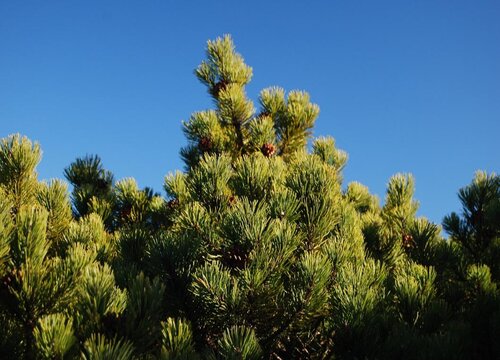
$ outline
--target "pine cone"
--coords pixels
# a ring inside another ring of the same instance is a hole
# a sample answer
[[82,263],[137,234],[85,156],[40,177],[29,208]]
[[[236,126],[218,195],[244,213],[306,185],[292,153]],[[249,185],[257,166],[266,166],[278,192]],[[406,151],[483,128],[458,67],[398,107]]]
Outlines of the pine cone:
[[222,80],[218,82],[213,86],[213,87],[212,91],[213,95],[217,97],[222,90],[225,90],[228,84],[228,82]]
[[414,243],[413,241],[413,237],[409,234],[403,234],[402,240],[404,248],[409,248],[413,247]]
[[235,196],[233,195],[231,195],[228,200],[230,206],[234,205],[235,203],[236,205],[237,200]]
[[264,119],[262,118],[270,117],[271,115],[270,111],[264,110],[260,112],[258,116],[259,119]]
[[21,269],[14,269],[8,273],[0,279],[0,288],[4,288],[6,289],[10,286],[11,286],[15,279],[18,283],[22,283],[23,279],[23,273]]
[[16,297],[12,292],[11,287],[19,287],[23,276],[22,271],[14,269],[3,276],[0,280],[0,300],[1,306],[3,306],[11,312],[16,312],[18,309],[18,301]]
[[274,155],[276,151],[276,147],[271,143],[267,143],[262,146],[261,151],[266,157],[270,157]]
[[5,288],[7,288],[12,283],[13,279],[13,274],[11,273],[9,273],[0,279],[0,287]]
[[167,202],[167,205],[170,210],[172,210],[178,207],[179,205],[179,200],[175,198],[176,199],[171,199],[171,200]]
[[208,137],[202,137],[199,141],[198,147],[202,152],[206,152],[211,151],[213,145],[211,139]]
[[130,204],[126,204],[121,210],[120,214],[122,219],[125,219],[129,217],[130,215],[132,210],[132,206]]
[[235,245],[225,254],[224,259],[226,264],[231,268],[235,268],[240,269],[244,268],[248,260],[248,253],[247,253],[240,247],[236,245]]

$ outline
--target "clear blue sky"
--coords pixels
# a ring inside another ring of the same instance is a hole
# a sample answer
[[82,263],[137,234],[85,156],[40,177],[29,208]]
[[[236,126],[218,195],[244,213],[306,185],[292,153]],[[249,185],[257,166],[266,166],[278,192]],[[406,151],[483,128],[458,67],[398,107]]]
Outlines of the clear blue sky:
[[456,190],[470,182],[476,169],[499,172],[500,165],[500,1],[351,1],[131,1],[4,1],[0,1],[0,138],[17,131],[41,143],[45,155],[39,169],[40,179],[62,177],[64,167],[77,157],[96,152],[117,178],[132,176],[142,185],[161,190],[165,173],[183,167],[177,152],[186,143],[181,130],[181,120],[188,119],[191,113],[213,106],[204,88],[194,77],[193,70],[203,58],[206,41],[226,33],[232,34],[238,50],[254,70],[254,78],[248,89],[249,96],[256,99],[260,89],[271,85],[307,90],[321,109],[314,136],[331,135],[351,157],[344,173],[346,182],[356,180],[366,184],[371,191],[383,197],[388,179],[396,172],[412,172],[416,178],[416,197],[421,203],[420,213],[438,223],[450,211],[459,209]]

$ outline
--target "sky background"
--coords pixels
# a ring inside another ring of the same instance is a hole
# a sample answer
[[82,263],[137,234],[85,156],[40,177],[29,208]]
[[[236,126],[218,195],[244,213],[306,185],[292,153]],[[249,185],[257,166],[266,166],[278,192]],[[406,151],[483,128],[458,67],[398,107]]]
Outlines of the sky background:
[[177,153],[186,142],[181,129],[181,120],[187,120],[192,112],[214,107],[205,89],[192,73],[203,59],[206,41],[228,33],[232,35],[237,48],[254,71],[253,81],[247,88],[248,95],[256,101],[260,89],[273,85],[308,91],[321,110],[314,132],[315,136],[333,135],[338,147],[348,151],[349,161],[344,172],[345,183],[355,180],[366,185],[383,199],[387,182],[397,172],[411,172],[416,178],[416,198],[421,204],[419,213],[440,224],[444,214],[461,209],[456,194],[459,188],[469,183],[477,169],[500,172],[500,1],[384,1],[189,1],[16,1],[0,0],[0,138],[18,132],[41,143],[44,158],[38,168],[40,179],[63,178],[63,169],[77,157],[87,154],[98,154],[117,179],[134,176],[141,187],[148,186],[162,192],[164,174],[184,167]]

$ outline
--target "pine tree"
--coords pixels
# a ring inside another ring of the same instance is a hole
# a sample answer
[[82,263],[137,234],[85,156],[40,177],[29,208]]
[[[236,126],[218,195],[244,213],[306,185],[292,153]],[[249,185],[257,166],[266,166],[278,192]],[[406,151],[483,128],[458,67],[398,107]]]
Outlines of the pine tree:
[[415,179],[409,174],[397,174],[389,180],[383,204],[361,183],[343,184],[342,172],[348,158],[331,137],[312,138],[312,130],[319,111],[307,93],[274,87],[260,91],[258,110],[244,92],[253,72],[236,51],[230,36],[207,42],[207,59],[194,71],[214,101],[215,109],[195,113],[182,125],[189,144],[180,151],[187,168],[165,176],[166,198],[128,178],[117,181],[98,156],[80,157],[63,171],[73,188],[71,197],[63,181],[38,182],[36,167],[41,158],[40,147],[21,135],[12,135],[0,141],[0,358],[28,359],[332,359],[401,359],[499,358],[500,350],[496,337],[500,330],[499,260],[500,180],[495,174],[478,173],[472,184],[458,192],[463,205],[463,216],[451,213],[442,224],[451,237],[444,239],[439,226],[417,215],[418,202],[414,200]]
[[[172,215],[172,234],[164,238],[160,255],[168,265],[162,277],[167,279],[167,288],[172,287],[181,293],[182,300],[177,311],[192,324],[196,347],[219,351],[218,339],[232,326],[244,326],[253,330],[266,358],[301,357],[401,357],[404,351],[414,351],[425,344],[428,356],[448,357],[455,349],[443,332],[443,320],[430,325],[425,317],[431,317],[444,306],[437,296],[436,272],[432,267],[437,249],[444,241],[437,226],[415,215],[418,205],[413,199],[414,180],[410,175],[396,175],[389,183],[385,205],[380,207],[377,200],[361,184],[352,183],[342,192],[342,171],[348,156],[336,148],[332,138],[321,138],[314,141],[312,154],[305,147],[319,110],[304,92],[291,92],[287,97],[284,90],[277,88],[263,89],[259,98],[261,109],[255,112],[243,89],[250,79],[251,70],[235,51],[230,37],[224,37],[208,43],[206,59],[195,72],[215,101],[216,109],[196,113],[183,126],[190,145],[181,151],[188,172],[172,174],[166,178],[165,188],[176,208]],[[396,352],[388,339],[404,329],[411,340]]]
[[451,245],[460,257],[459,267],[455,266],[453,270],[458,276],[460,285],[457,302],[464,308],[466,320],[470,327],[470,332],[468,345],[472,354],[477,358],[494,358],[499,356],[498,334],[500,330],[500,292],[498,288],[500,277],[500,177],[494,173],[477,172],[471,184],[459,190],[458,195],[463,207],[461,217],[454,212],[444,218],[443,223],[444,229],[449,233]]
[[471,262],[478,262],[487,261],[487,265],[495,272],[497,282],[499,280],[500,272],[498,261],[498,256],[500,253],[500,222],[497,220],[500,219],[500,177],[495,174],[488,175],[484,172],[477,172],[472,183],[459,191],[459,198],[463,206],[463,214],[461,218],[454,212],[444,218],[443,222],[444,228],[450,235],[452,240],[458,243],[467,255]]

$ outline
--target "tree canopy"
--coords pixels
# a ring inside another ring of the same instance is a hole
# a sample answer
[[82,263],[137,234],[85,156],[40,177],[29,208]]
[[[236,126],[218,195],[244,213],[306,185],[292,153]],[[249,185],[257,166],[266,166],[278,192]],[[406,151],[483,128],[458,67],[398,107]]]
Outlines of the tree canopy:
[[253,71],[236,51],[231,37],[227,36],[208,42],[206,58],[194,72],[214,101],[214,109],[196,112],[182,125],[188,144],[180,151],[186,169],[166,175],[164,183],[166,198],[148,188],[140,189],[133,177],[117,181],[96,154],[77,159],[63,171],[73,191],[63,180],[39,181],[35,168],[42,158],[39,145],[20,135],[7,136],[0,144],[0,358],[18,359],[368,359],[492,359],[500,357],[500,290],[500,176],[481,172],[457,194],[463,206],[461,214],[452,213],[443,219],[443,228],[450,236],[445,240],[438,225],[416,215],[419,203],[414,199],[415,181],[411,174],[396,174],[389,180],[383,204],[361,183],[343,184],[342,172],[348,158],[331,137],[312,138],[312,130],[320,109],[305,92],[271,87],[260,92],[257,107],[244,92]]

